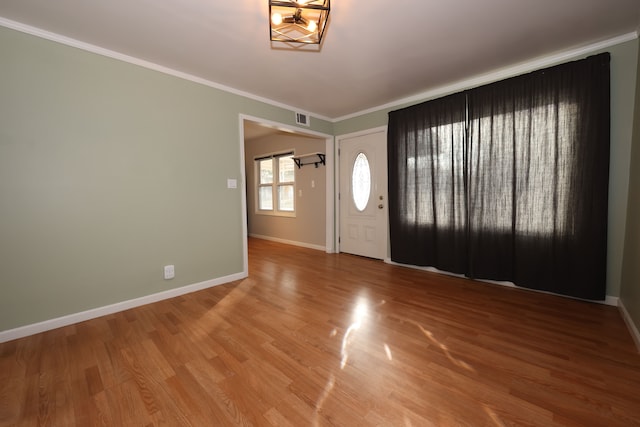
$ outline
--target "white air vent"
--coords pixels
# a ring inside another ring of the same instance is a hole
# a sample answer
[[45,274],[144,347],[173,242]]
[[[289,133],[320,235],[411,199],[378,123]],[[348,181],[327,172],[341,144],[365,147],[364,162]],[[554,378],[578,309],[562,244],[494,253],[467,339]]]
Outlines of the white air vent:
[[310,126],[310,118],[307,114],[301,113],[297,113],[295,114],[296,118],[296,124],[306,126]]

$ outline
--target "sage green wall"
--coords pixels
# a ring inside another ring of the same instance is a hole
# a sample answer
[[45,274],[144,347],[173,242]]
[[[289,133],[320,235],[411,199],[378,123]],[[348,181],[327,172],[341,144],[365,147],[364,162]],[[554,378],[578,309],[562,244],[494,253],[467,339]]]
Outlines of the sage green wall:
[[[631,148],[632,130],[638,50],[638,40],[636,39],[604,49],[592,52],[593,55],[608,50],[611,54],[611,163],[609,197],[608,243],[607,278],[607,295],[616,297],[620,296],[620,289],[627,209],[627,202],[629,178],[629,159]],[[334,135],[341,135],[386,125],[389,111],[427,100],[423,100],[377,111],[335,123]],[[443,96],[448,93],[442,93],[437,96]]]
[[622,276],[621,301],[638,329],[640,330],[640,49],[639,47],[635,100],[635,109],[633,129],[633,144],[631,152],[631,165],[628,210],[627,214],[626,235]]
[[[0,331],[6,330],[242,272],[243,255],[241,190],[226,188],[227,178],[238,179],[240,189],[244,182],[241,174],[240,113],[294,126],[293,112],[161,73],[0,27],[0,296]],[[162,266],[174,263],[177,277],[169,282],[162,279]],[[332,124],[313,118],[312,130],[331,134]]]
[[256,214],[256,195],[255,188],[251,183],[255,182],[254,158],[265,155],[293,149],[296,155],[326,151],[324,139],[295,135],[284,133],[256,138],[245,142],[245,154],[247,182],[248,230],[249,234],[270,237],[324,248],[326,244],[326,166],[315,167],[310,165],[295,169],[296,189],[296,217],[285,217]]
[[609,49],[612,55],[611,64],[611,142],[610,157],[608,231],[607,266],[607,295],[619,297],[622,277],[622,264],[623,260],[626,229],[629,182],[630,158],[633,128],[633,122],[637,68],[638,39]]

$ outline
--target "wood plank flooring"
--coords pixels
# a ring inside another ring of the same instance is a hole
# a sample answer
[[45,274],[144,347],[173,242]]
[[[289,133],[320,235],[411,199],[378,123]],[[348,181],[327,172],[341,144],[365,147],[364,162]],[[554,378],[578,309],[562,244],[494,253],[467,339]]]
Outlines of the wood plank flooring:
[[0,345],[0,426],[471,426],[640,426],[640,356],[616,308],[413,270],[345,254],[328,255],[318,251],[250,239],[250,277],[240,281],[17,340]]

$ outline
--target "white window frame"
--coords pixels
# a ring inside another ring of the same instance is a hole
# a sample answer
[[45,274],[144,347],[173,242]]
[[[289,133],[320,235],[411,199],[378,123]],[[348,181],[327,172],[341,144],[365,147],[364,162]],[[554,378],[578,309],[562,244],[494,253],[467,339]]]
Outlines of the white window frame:
[[[292,150],[285,150],[281,152],[265,154],[254,157],[254,172],[255,178],[254,182],[255,196],[255,213],[261,215],[288,217],[296,217],[296,168],[294,163],[294,181],[280,181],[279,164],[279,159],[283,157],[294,156],[296,151]],[[278,196],[279,188],[285,186],[293,186],[293,210],[284,210],[280,209]],[[272,183],[264,184],[260,182],[260,161],[271,159],[273,163],[273,178]],[[272,209],[260,209],[260,188],[271,187],[272,200],[273,204]]]

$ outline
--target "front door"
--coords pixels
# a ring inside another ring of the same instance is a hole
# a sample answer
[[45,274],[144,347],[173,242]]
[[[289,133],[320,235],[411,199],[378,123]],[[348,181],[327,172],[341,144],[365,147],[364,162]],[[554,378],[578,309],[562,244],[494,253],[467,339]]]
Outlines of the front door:
[[387,255],[387,223],[387,167],[386,144],[386,127],[354,136],[339,137],[340,163],[340,236],[339,251],[383,260]]

